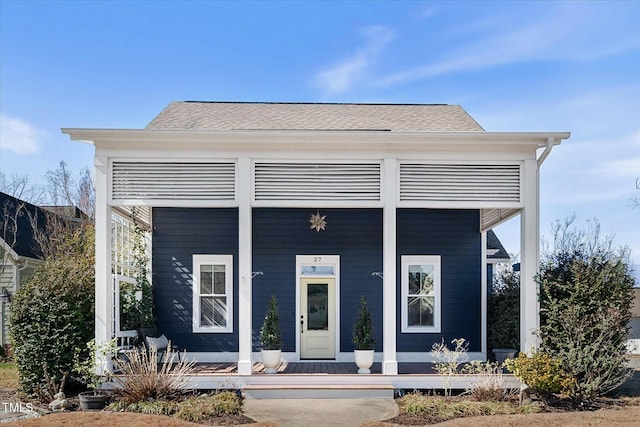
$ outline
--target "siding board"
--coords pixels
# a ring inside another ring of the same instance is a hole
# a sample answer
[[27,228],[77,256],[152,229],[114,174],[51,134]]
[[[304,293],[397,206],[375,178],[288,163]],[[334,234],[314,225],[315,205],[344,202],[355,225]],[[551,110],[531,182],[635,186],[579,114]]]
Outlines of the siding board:
[[447,344],[454,338],[464,338],[470,343],[469,351],[481,351],[481,237],[479,231],[479,210],[440,210],[418,209],[399,209],[397,213],[397,296],[397,312],[399,317],[402,309],[401,292],[401,255],[441,255],[442,280],[441,284],[442,296],[442,334],[433,334],[401,333],[401,321],[397,322],[397,351],[402,352],[430,351],[433,343],[438,342],[443,338]]

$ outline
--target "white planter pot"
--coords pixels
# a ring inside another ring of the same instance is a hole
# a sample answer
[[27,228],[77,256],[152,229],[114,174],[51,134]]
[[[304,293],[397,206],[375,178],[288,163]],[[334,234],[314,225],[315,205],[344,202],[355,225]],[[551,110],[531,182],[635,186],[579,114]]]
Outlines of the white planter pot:
[[266,369],[266,374],[273,374],[277,373],[277,367],[280,363],[281,357],[281,350],[261,350],[261,354],[262,362]]
[[359,369],[358,372],[360,374],[368,374],[372,371],[370,369],[373,363],[374,359],[374,350],[354,350],[355,358],[355,362]]
[[516,349],[494,349],[492,350],[496,359],[496,362],[501,365],[508,358],[514,358],[517,351]]

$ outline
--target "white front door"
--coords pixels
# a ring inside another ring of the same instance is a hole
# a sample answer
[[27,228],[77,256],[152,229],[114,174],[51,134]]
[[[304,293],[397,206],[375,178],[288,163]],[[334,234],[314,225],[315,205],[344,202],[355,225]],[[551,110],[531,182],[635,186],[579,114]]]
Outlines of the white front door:
[[336,324],[336,278],[300,278],[300,359],[335,359]]

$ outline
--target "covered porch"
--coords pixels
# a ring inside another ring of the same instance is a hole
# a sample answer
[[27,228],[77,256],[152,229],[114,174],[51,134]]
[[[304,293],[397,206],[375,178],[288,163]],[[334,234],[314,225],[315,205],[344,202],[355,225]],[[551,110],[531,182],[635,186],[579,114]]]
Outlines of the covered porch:
[[[195,375],[189,378],[187,386],[197,389],[218,389],[227,388],[241,390],[247,398],[315,398],[358,397],[391,397],[400,393],[416,390],[440,390],[445,388],[465,390],[482,381],[482,377],[475,375],[463,375],[443,376],[433,371],[433,363],[425,362],[399,362],[398,367],[398,374],[393,376],[383,375],[381,362],[375,362],[369,375],[359,375],[355,364],[351,362],[282,362],[277,369],[279,374],[266,374],[264,366],[260,363],[253,363],[252,375],[239,375],[236,363],[197,363]],[[504,373],[501,379],[504,389],[517,389],[522,385],[513,375]]]

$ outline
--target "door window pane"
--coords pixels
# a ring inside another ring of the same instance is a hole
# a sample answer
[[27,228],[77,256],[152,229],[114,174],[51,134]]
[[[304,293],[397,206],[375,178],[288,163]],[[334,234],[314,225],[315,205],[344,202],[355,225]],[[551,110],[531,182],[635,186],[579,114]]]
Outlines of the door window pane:
[[328,330],[328,284],[309,284],[307,287],[307,330]]

